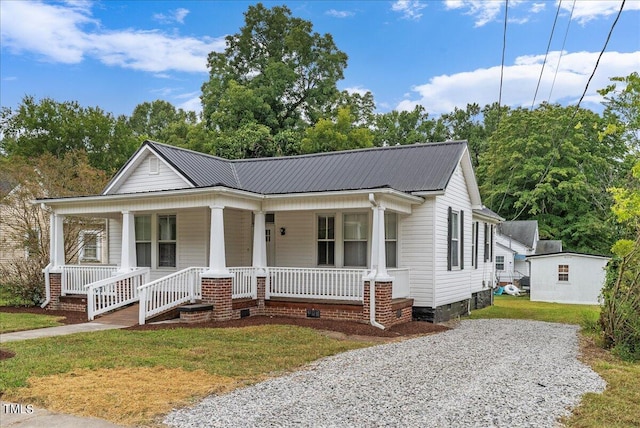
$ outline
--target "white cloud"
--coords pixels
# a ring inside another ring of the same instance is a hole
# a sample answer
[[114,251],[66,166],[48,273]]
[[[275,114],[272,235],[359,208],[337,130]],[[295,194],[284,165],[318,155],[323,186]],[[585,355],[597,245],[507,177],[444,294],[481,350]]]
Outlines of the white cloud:
[[2,1],[0,5],[0,17],[1,39],[3,47],[19,53],[27,52],[37,55],[48,61],[72,64],[81,62],[87,57],[95,58],[108,65],[158,73],[168,71],[207,72],[207,55],[212,51],[220,51],[224,49],[224,39],[182,37],[163,33],[159,31],[143,31],[130,29],[105,31],[100,26],[100,22],[92,18],[86,2],[73,2],[73,7],[45,4],[38,1]]
[[402,13],[404,19],[419,20],[422,16],[421,10],[425,8],[427,4],[424,4],[417,0],[396,0],[392,5],[392,9],[393,11]]
[[200,92],[190,92],[192,93],[187,93],[179,95],[174,98],[178,99],[182,99],[186,100],[176,105],[179,108],[181,108],[186,111],[193,111],[199,114],[202,112],[202,108],[200,96]]
[[184,18],[191,12],[187,9],[179,8],[172,11],[167,15],[160,13],[154,14],[153,18],[158,21],[165,24],[170,24],[176,22],[184,25]]
[[545,10],[546,4],[544,3],[533,3],[533,4],[530,9],[530,12],[535,13],[539,13]]
[[[485,25],[490,22],[494,21],[501,12],[504,7],[504,2],[500,0],[444,0],[445,8],[451,10],[462,9],[466,9],[465,14],[473,16],[475,19],[475,26],[480,27]],[[510,8],[515,6],[519,1],[513,1],[508,4],[510,4]]]
[[[414,99],[408,98],[399,103],[397,110],[410,110],[420,103],[428,112],[434,114],[451,112],[455,107],[464,108],[468,103],[489,104],[497,101],[499,96],[500,65],[492,67],[431,78],[428,83],[411,88],[418,95]],[[502,104],[514,107],[521,106],[530,107],[532,102],[545,55],[518,56],[514,64],[505,67],[503,83]],[[584,90],[588,78],[592,72],[599,52],[566,53],[562,56],[550,102],[576,103]],[[640,69],[640,51],[626,53],[606,52],[590,85],[584,102],[597,104],[602,100],[596,91],[608,85],[610,77],[627,75]],[[536,104],[548,100],[560,51],[550,52],[536,100]]]
[[326,10],[325,14],[331,16],[338,18],[345,18],[350,17],[355,15],[355,13],[350,11],[340,11],[333,9],[331,9],[327,11]]
[[[580,24],[584,24],[592,20],[617,14],[620,8],[622,1],[620,0],[593,0],[589,1],[576,1],[572,19],[577,20]],[[625,4],[623,11],[640,10],[640,1],[636,0],[628,0]],[[562,1],[561,8],[569,12],[571,11],[573,2],[569,1]]]

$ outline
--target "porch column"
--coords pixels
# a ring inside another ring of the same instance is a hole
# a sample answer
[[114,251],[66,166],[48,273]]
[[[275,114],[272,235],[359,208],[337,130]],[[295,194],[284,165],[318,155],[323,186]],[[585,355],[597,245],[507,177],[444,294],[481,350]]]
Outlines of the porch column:
[[137,263],[136,260],[135,233],[134,213],[127,211],[123,211],[122,214],[123,218],[122,225],[122,240],[120,272],[127,272],[135,268]]
[[386,253],[385,230],[385,222],[384,217],[385,207],[380,204],[374,208],[374,217],[377,210],[377,231],[374,229],[372,244],[375,239],[377,245],[376,256],[377,254],[376,270],[375,281],[391,281],[391,277],[388,275],[386,265]]
[[256,270],[257,276],[265,276],[266,258],[266,247],[265,224],[265,212],[261,211],[254,211],[254,223],[253,244],[252,265]]
[[52,222],[54,226],[52,237],[54,241],[50,247],[52,251],[53,256],[52,257],[54,267],[60,267],[65,265],[64,232],[64,216],[56,214],[53,214],[53,220]]
[[372,207],[373,212],[372,225],[372,237],[371,241],[370,264],[370,277],[372,280],[375,276],[377,271],[378,255],[378,214],[377,205]]
[[209,263],[208,270],[204,272],[203,276],[208,277],[219,278],[230,277],[231,275],[226,266],[225,244],[224,231],[224,226],[223,207],[217,206],[211,206],[210,245]]

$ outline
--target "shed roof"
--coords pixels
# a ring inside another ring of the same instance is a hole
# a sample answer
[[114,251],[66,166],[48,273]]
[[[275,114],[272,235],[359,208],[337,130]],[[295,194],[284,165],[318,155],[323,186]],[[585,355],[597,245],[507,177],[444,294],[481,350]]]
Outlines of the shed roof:
[[603,255],[577,252],[569,251],[562,251],[559,252],[543,254],[527,255],[526,258],[529,259],[550,258],[568,256],[575,256],[593,258],[597,258],[610,259],[611,257]]
[[557,253],[562,252],[563,249],[561,240],[539,240],[535,250],[535,254],[542,254]]
[[537,220],[525,220],[521,221],[505,221],[498,225],[498,233],[504,236],[510,237],[515,240],[530,248],[534,249],[534,242],[537,230],[538,230],[538,224]]
[[181,174],[196,187],[224,186],[262,194],[279,194],[368,189],[388,187],[404,192],[444,190],[466,148],[466,142],[423,143],[410,145],[344,151],[285,157],[233,160],[229,160],[168,145],[146,140],[142,148],[146,145],[169,163]]

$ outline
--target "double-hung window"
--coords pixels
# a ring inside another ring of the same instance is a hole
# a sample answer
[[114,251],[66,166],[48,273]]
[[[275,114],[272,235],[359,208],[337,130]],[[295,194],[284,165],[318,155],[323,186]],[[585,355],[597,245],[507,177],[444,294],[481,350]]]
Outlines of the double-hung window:
[[393,268],[397,267],[397,213],[385,213],[385,242],[386,264],[387,267]]
[[369,230],[368,225],[368,213],[349,213],[344,215],[343,220],[344,261],[344,266],[363,267],[367,266],[367,246]]
[[99,261],[100,257],[99,238],[99,233],[100,232],[96,231],[87,230],[80,233],[80,259],[83,261]]
[[176,267],[176,215],[158,215],[158,267]]
[[505,263],[505,257],[503,256],[495,256],[495,260],[496,270],[500,271],[504,271]]
[[144,216],[136,216],[134,221],[135,221],[136,254],[136,262],[138,267],[151,267],[151,260],[152,238],[151,233],[152,229],[151,224],[151,215],[146,215]]
[[460,258],[459,247],[460,242],[459,241],[459,213],[455,211],[451,211],[450,232],[450,255],[451,267],[458,267]]
[[317,264],[321,266],[331,266],[335,264],[335,217],[331,215],[318,215],[317,220],[318,223],[317,228]]
[[569,281],[569,265],[558,265],[558,281],[562,281],[564,282]]

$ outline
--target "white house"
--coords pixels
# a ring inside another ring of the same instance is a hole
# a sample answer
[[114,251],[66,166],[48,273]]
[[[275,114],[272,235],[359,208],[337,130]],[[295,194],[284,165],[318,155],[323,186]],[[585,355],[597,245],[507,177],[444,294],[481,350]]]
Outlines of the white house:
[[495,258],[496,273],[500,284],[515,283],[523,277],[529,276],[529,266],[525,260],[526,256],[534,254],[539,241],[538,225],[537,220],[526,220],[522,221],[504,221],[497,226]]
[[[466,142],[431,143],[284,157],[232,161],[146,140],[100,195],[38,200],[52,209],[51,263],[46,269],[49,280],[47,307],[56,307],[69,294],[87,294],[89,317],[140,300],[141,322],[178,305],[199,300],[213,305],[213,319],[266,314],[352,319],[384,327],[416,317],[438,322],[490,304],[495,275],[493,263],[494,227],[502,219],[482,205]],[[65,265],[62,232],[65,217],[80,215],[108,219],[108,260],[104,266],[91,268]]]
[[599,304],[599,297],[605,282],[606,266],[610,258],[604,256],[570,252],[561,252],[550,254],[534,255],[526,257],[531,267],[531,279],[530,300],[538,301],[577,304]]

